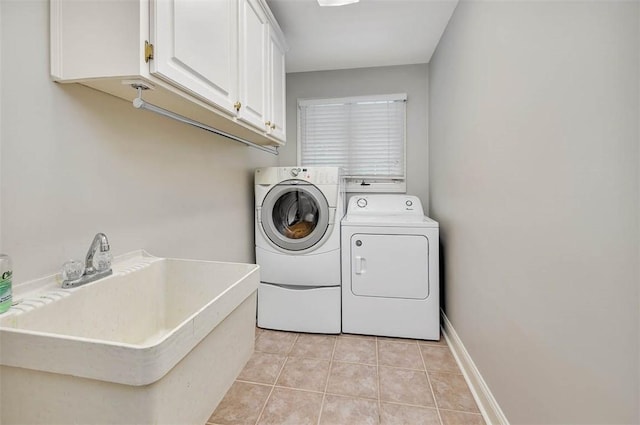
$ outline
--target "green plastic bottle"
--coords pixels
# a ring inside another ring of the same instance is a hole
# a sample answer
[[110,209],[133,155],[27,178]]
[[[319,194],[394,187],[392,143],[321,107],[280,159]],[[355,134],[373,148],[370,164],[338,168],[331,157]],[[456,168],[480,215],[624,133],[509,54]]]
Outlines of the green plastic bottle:
[[12,266],[10,257],[5,254],[0,254],[0,314],[6,312],[11,307],[12,301]]

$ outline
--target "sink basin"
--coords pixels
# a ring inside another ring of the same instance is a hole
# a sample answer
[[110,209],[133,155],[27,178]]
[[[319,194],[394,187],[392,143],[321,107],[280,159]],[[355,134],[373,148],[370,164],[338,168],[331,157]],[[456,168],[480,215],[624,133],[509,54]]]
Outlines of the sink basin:
[[[2,423],[21,422],[39,423],[37,417],[26,416],[29,395],[41,393],[40,385],[50,380],[51,374],[64,377],[42,401],[61,410],[60,421],[97,421],[113,423],[130,423],[140,421],[157,423],[184,422],[193,408],[170,407],[177,412],[160,417],[160,406],[155,404],[146,409],[134,404],[130,413],[119,412],[112,420],[93,405],[86,417],[64,415],[70,408],[68,399],[58,395],[67,392],[87,393],[89,399],[98,395],[113,397],[113,388],[101,394],[100,386],[127,387],[126,393],[136,386],[143,390],[145,400],[168,397],[175,392],[174,404],[195,388],[219,394],[193,418],[193,422],[203,423],[229,387],[253,350],[255,319],[255,294],[259,280],[258,265],[248,264],[157,258],[139,250],[113,263],[113,275],[77,288],[61,289],[53,276],[28,283],[20,295],[20,285],[16,286],[16,297],[23,300],[0,317],[0,352]],[[169,388],[161,384],[164,378],[172,375],[177,369],[182,377]],[[146,410],[154,417],[137,417],[136,412]],[[92,384],[83,389],[82,382],[100,381],[100,385]],[[88,402],[77,402],[76,409],[84,410]],[[205,343],[207,339],[220,340],[213,345]],[[195,354],[199,359],[195,362],[188,358]],[[219,380],[219,391],[212,391]],[[201,353],[203,344],[211,346]],[[59,417],[49,415],[44,421]],[[216,335],[220,325],[223,334]],[[157,391],[147,392],[156,385]],[[42,404],[32,408],[42,410]]]

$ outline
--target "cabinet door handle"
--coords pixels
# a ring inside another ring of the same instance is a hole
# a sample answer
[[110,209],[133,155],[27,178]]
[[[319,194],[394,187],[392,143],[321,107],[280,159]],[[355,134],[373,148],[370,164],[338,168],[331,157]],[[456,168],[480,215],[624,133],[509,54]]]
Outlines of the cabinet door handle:
[[271,129],[275,129],[276,128],[276,124],[274,123],[272,123],[270,127]]
[[242,105],[240,101],[236,101],[238,102],[235,102],[233,106],[236,110],[238,113],[240,110]]
[[271,121],[266,121],[265,124],[268,128],[269,127],[271,126]]

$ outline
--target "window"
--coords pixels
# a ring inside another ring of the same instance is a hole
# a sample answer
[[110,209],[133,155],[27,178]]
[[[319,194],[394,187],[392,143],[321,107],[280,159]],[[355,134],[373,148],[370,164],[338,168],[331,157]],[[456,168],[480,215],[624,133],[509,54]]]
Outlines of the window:
[[305,166],[338,166],[344,168],[347,179],[347,190],[351,192],[405,192],[405,134],[406,94],[387,95],[324,99],[299,99],[298,104],[298,164]]

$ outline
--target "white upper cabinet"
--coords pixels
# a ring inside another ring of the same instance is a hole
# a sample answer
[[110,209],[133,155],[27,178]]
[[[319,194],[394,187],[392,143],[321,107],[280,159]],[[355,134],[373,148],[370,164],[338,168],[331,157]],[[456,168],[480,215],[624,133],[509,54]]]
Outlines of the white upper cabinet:
[[286,138],[286,123],[285,119],[286,115],[286,106],[285,83],[286,78],[285,69],[285,48],[282,39],[272,27],[270,27],[269,42],[270,40],[269,51],[269,94],[270,104],[268,110],[267,120],[271,136],[280,141],[284,142]]
[[238,19],[237,0],[160,0],[152,3],[151,35],[154,46],[154,60],[150,61],[150,70],[151,74],[176,85],[195,95],[213,103],[230,112],[234,111],[234,104],[237,99],[238,52],[237,45]]
[[268,39],[269,27],[266,15],[258,0],[239,0],[240,9],[239,54],[240,79],[239,84],[239,102],[238,119],[248,123],[261,130],[268,131],[266,127],[268,100]]
[[284,144],[284,54],[286,47],[281,31],[264,0],[133,0],[103,1],[51,0],[51,75],[55,81],[63,83],[80,83],[131,101],[138,95],[132,84],[149,87],[143,93],[144,100],[166,109],[258,144],[279,146]]

